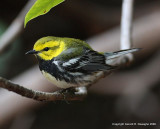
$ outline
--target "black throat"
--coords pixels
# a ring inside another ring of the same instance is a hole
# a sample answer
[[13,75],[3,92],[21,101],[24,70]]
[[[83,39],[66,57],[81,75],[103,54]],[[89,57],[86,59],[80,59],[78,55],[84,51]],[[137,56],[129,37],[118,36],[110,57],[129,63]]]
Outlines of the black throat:
[[[62,80],[66,81],[67,82],[71,82],[71,80],[74,84],[75,83],[74,78],[74,76],[72,76],[67,72],[65,71],[61,72],[56,64],[53,63],[54,59],[53,57],[53,59],[48,61],[44,60],[40,59],[42,58],[37,57],[39,63],[39,67],[41,71],[44,71],[50,74],[56,78],[56,79],[61,81]],[[64,74],[68,76],[69,77],[64,77]]]
[[44,71],[51,74],[52,75],[55,73],[57,73],[58,69],[56,65],[53,63],[51,63],[55,60],[54,59],[46,61],[47,60],[44,60],[37,56],[38,61],[39,63],[39,67],[41,71],[43,70]]

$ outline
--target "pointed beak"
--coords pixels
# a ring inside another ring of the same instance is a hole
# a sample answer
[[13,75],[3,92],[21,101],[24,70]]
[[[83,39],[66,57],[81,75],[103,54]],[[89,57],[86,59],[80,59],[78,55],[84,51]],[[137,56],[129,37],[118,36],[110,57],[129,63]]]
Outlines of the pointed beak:
[[39,51],[31,50],[25,53],[26,54],[37,54],[38,52]]

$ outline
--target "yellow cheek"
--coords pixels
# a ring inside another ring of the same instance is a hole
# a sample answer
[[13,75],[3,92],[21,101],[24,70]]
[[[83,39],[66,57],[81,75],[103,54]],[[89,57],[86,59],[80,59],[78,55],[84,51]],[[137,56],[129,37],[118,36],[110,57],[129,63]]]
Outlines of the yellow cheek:
[[38,54],[42,59],[46,60],[50,60],[59,55],[59,53],[60,55],[62,51],[65,50],[65,47],[63,43],[60,44],[62,45],[58,46],[60,47],[55,50],[44,51]]
[[59,45],[61,41],[48,41],[50,42],[46,42],[45,44],[38,43],[40,42],[35,43],[33,50],[34,49],[37,51],[43,50],[45,47],[51,47],[58,46]]

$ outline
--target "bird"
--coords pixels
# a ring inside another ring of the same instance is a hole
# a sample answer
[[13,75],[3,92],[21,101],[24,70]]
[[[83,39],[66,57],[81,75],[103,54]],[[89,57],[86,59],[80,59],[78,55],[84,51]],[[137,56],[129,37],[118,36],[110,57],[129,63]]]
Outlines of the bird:
[[117,68],[117,66],[113,66],[108,63],[109,62],[123,55],[134,52],[138,51],[140,49],[136,48],[129,49],[113,52],[107,52],[105,53],[96,51],[92,49],[90,45],[86,43],[86,42],[79,39],[63,37],[46,36],[48,37],[39,38],[34,45],[32,50],[31,50],[25,53],[28,54],[34,54],[37,58],[39,66],[39,68],[42,73],[47,79],[48,80],[58,87],[64,89],[70,88],[74,87],[89,86],[96,82],[101,78],[104,77],[110,73]]

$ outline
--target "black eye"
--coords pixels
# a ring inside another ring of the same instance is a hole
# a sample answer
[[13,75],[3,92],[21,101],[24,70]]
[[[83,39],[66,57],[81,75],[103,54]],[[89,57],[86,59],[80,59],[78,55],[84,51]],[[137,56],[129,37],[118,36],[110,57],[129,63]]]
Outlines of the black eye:
[[49,50],[49,47],[47,47],[42,50],[47,51]]

